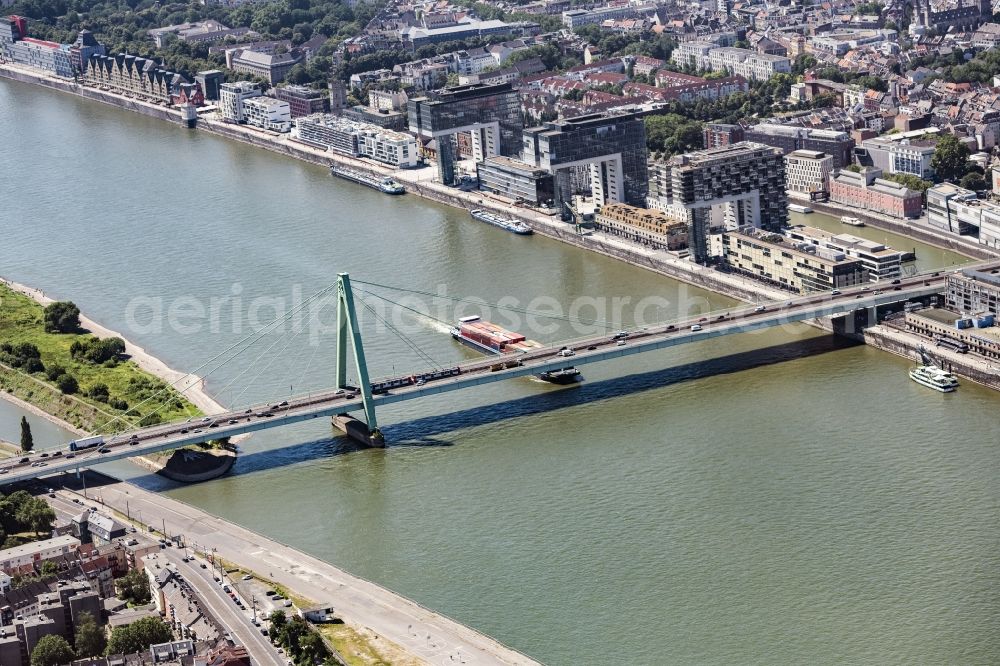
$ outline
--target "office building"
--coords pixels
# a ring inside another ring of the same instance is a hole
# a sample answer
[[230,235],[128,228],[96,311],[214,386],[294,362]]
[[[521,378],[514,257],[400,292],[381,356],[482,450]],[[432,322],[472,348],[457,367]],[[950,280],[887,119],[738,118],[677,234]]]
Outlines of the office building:
[[88,66],[91,55],[106,55],[106,49],[104,45],[97,41],[93,34],[87,30],[81,30],[76,40],[70,47],[70,59],[74,71],[79,74],[84,74]]
[[926,191],[927,203],[927,218],[928,224],[941,230],[957,234],[970,234],[974,225],[978,230],[980,217],[978,196],[974,192],[946,182],[933,186]]
[[662,211],[636,207],[621,203],[612,203],[601,206],[595,217],[594,228],[651,248],[674,251],[687,247],[687,226],[685,221],[674,218]]
[[820,151],[802,150],[797,150],[785,155],[785,170],[787,191],[807,195],[822,194],[827,192],[830,173],[833,169],[833,157]]
[[748,128],[745,133],[746,140],[779,148],[786,154],[799,150],[822,151],[833,158],[833,169],[841,169],[851,164],[853,160],[854,141],[848,133],[834,130],[819,130],[769,123],[762,123]]
[[245,49],[237,49],[231,53],[231,69],[237,72],[246,73],[263,79],[273,85],[284,80],[290,70],[302,60],[301,56],[293,52],[277,53],[268,53]]
[[820,248],[810,244],[796,242],[779,234],[751,227],[744,227],[737,230],[711,234],[710,250],[729,270],[748,275],[772,285],[797,293],[824,291],[867,283],[868,276],[860,261],[834,251]]
[[241,27],[232,29],[214,20],[179,24],[148,30],[147,35],[152,38],[158,49],[165,47],[170,35],[175,35],[178,40],[189,42],[200,43],[221,41],[230,36],[237,38],[242,37],[252,32],[249,28]]
[[438,145],[437,158],[439,179],[445,184],[453,184],[455,180],[454,164],[456,152],[452,137],[459,132],[471,134],[473,157],[477,163],[489,157],[502,156],[515,157],[520,150],[523,125],[519,95],[509,84],[488,85],[472,84],[443,89],[430,97],[416,97],[408,100],[409,131],[420,136],[435,139]]
[[195,80],[200,86],[206,100],[217,101],[220,99],[220,87],[225,81],[225,75],[222,71],[216,70],[199,71],[195,77]]
[[866,166],[860,173],[845,170],[835,171],[830,178],[830,202],[841,203],[862,210],[875,212],[898,218],[916,218],[921,214],[923,197],[920,192],[908,188],[898,183],[880,178],[882,170]]
[[578,188],[573,185],[574,170],[586,170],[589,174],[589,184],[595,203],[599,205],[616,202],[623,202],[644,207],[648,188],[647,156],[645,125],[634,113],[612,112],[607,114],[595,114],[553,121],[524,131],[523,138],[522,158],[525,162],[546,170],[554,176],[554,205],[562,211],[564,202],[570,201]]
[[837,234],[813,227],[796,225],[785,229],[784,233],[788,238],[801,243],[806,243],[860,260],[871,282],[890,281],[902,276],[902,262],[904,253],[878,242],[860,238],[849,233]]
[[221,84],[220,89],[219,112],[223,119],[230,122],[241,123],[246,121],[244,110],[244,101],[261,96],[261,92],[257,85],[246,81],[240,81]]
[[518,201],[522,201],[535,205],[545,204],[554,198],[554,180],[552,174],[545,170],[508,157],[497,156],[488,158],[477,165],[477,173],[481,190],[491,192]]
[[873,166],[888,174],[903,173],[914,175],[923,179],[932,180],[935,174],[931,163],[935,149],[935,142],[930,140],[908,139],[894,140],[883,136],[864,140],[856,152],[858,162],[864,166]]
[[275,88],[273,92],[276,99],[288,102],[292,119],[317,113],[330,113],[330,99],[327,92],[299,85],[288,85]]
[[246,124],[275,132],[288,132],[291,128],[291,118],[289,102],[268,97],[258,96],[243,100],[243,113]]
[[667,163],[656,166],[659,195],[665,205],[684,210],[688,226],[688,242],[692,260],[703,263],[709,260],[708,236],[711,226],[722,226],[733,229],[751,226],[778,232],[788,221],[784,158],[780,149],[749,142],[742,142],[725,147],[693,152],[677,156]]
[[[12,19],[7,19],[7,23],[0,38],[0,54],[16,64],[36,69],[48,74],[65,78],[72,78],[76,70],[73,63],[70,45],[61,44],[54,42],[24,36],[16,26],[17,22]],[[15,32],[20,36],[14,39],[10,39]]]

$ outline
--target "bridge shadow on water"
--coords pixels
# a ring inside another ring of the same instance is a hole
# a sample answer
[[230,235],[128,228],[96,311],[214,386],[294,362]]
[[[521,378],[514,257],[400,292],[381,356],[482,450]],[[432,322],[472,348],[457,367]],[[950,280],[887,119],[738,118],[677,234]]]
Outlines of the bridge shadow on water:
[[[738,372],[844,349],[862,344],[839,336],[826,335],[675,366],[669,368],[598,381],[581,383],[561,390],[551,390],[494,404],[420,418],[383,427],[388,449],[426,446],[443,447],[452,446],[453,442],[437,437],[457,430],[635,394],[696,379]],[[364,448],[343,436],[303,442],[241,455],[231,474],[245,474],[358,451]]]

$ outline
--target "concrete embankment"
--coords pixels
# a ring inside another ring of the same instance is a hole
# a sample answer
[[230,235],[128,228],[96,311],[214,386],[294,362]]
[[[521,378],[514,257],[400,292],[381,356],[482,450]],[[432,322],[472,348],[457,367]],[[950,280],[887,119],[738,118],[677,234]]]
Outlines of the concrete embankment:
[[73,81],[38,75],[24,69],[5,64],[0,67],[0,76],[17,81],[34,84],[69,93],[145,115],[163,120],[180,123],[184,122],[180,112],[176,110],[133,99],[98,89],[81,85]]
[[936,364],[949,370],[960,376],[992,389],[1000,391],[1000,371],[986,360],[976,356],[959,354],[955,352],[934,347],[933,342],[912,334],[882,325],[865,329],[864,338],[866,343],[878,349],[915,361],[920,359],[920,346],[924,347],[926,353],[933,359]]

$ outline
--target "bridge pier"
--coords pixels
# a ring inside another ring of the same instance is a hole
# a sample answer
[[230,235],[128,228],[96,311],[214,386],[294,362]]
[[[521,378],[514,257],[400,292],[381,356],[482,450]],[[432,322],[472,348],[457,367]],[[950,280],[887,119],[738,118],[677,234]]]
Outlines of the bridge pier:
[[384,438],[380,430],[376,429],[373,431],[369,429],[368,425],[359,419],[345,413],[331,417],[331,423],[334,429],[339,430],[351,439],[366,446],[376,448],[385,448],[385,443]]

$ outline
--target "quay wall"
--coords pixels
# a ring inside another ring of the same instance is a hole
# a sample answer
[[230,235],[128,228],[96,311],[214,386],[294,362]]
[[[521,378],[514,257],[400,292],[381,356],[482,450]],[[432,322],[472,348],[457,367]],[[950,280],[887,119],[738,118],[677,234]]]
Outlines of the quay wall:
[[[958,375],[994,390],[1000,390],[1000,373],[982,367],[982,361],[973,357],[962,357],[952,354],[946,358],[936,359],[942,366]],[[889,352],[913,361],[919,360],[919,347],[921,342],[910,340],[902,336],[892,334],[876,328],[869,328],[864,331],[864,339],[867,344],[883,351]],[[929,345],[928,341],[922,341],[925,347]]]

